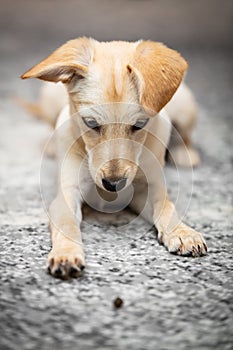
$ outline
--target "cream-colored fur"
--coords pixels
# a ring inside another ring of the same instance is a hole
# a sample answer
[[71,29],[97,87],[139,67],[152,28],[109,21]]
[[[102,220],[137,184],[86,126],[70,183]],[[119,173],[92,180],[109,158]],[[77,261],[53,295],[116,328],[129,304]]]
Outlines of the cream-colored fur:
[[[157,227],[159,240],[169,251],[182,255],[200,256],[206,253],[206,245],[202,235],[181,222],[176,213],[174,206],[168,198],[163,178],[163,171],[165,152],[168,145],[171,129],[170,119],[178,130],[178,143],[172,145],[170,156],[175,162],[185,166],[192,166],[197,164],[199,160],[198,155],[191,145],[191,133],[196,119],[196,107],[194,99],[189,89],[182,81],[187,65],[184,59],[176,52],[159,43],[140,41],[135,43],[121,42],[100,43],[92,39],[80,38],[66,43],[46,59],[24,74],[22,78],[36,77],[40,79],[58,83],[44,85],[39,106],[42,117],[54,126],[56,120],[56,150],[59,166],[59,174],[57,195],[50,207],[50,222],[53,246],[48,259],[49,272],[56,277],[65,278],[78,276],[85,266],[80,227],[82,217],[81,208],[84,201],[100,210],[104,210],[112,195],[112,206],[122,209],[128,205]],[[111,191],[118,191],[120,185],[117,200]],[[139,123],[145,124],[139,129]]]

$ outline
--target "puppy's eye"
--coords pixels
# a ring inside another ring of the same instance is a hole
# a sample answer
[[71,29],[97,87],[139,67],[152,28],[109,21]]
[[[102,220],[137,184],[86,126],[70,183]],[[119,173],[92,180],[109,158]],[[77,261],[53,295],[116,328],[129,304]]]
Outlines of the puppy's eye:
[[149,119],[148,118],[146,119],[138,119],[134,125],[132,126],[132,130],[133,132],[136,131],[140,130],[145,127],[148,122]]
[[97,131],[100,131],[100,127],[101,127],[99,123],[97,122],[95,118],[87,117],[86,118],[82,118],[84,123],[85,123],[88,128],[93,129]]

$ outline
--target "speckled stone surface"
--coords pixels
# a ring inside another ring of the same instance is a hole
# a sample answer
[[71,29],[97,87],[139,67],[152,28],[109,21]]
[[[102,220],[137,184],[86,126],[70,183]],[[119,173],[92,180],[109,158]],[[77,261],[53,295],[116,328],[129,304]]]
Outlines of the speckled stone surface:
[[[143,221],[133,222],[134,214],[127,212],[114,215],[101,215],[86,208],[82,227],[87,266],[84,276],[75,280],[61,281],[46,274],[46,258],[50,248],[48,221],[41,198],[40,184],[41,147],[49,132],[47,127],[28,116],[10,101],[9,96],[17,94],[30,99],[35,98],[39,82],[20,82],[18,75],[43,56],[35,51],[26,57],[20,50],[20,42],[15,48],[4,43],[4,51],[1,57],[0,74],[3,80],[0,85],[1,157],[1,192],[0,211],[1,218],[0,247],[0,350],[107,349],[185,350],[189,349],[208,350],[212,349],[229,350],[233,348],[233,258],[232,233],[233,229],[232,182],[233,161],[232,114],[233,107],[232,96],[233,77],[232,72],[232,51],[210,50],[183,50],[183,55],[189,59],[190,69],[187,80],[196,94],[199,105],[199,120],[195,136],[195,143],[201,154],[202,164],[192,173],[188,170],[179,170],[180,180],[175,169],[167,166],[166,177],[170,196],[175,200],[180,183],[180,197],[178,208],[185,221],[204,234],[209,249],[207,257],[197,258],[179,257],[168,253],[156,240],[156,232]],[[52,159],[46,158],[46,173],[42,180],[49,197],[55,192],[56,165]],[[117,309],[112,305],[117,296],[123,300],[123,306]],[[189,201],[189,209],[184,212]]]

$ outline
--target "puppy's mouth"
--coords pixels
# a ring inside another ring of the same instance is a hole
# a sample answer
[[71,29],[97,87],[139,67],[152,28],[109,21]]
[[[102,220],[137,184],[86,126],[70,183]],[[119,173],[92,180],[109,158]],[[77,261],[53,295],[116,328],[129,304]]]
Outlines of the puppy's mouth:
[[125,177],[106,177],[102,178],[102,185],[104,189],[110,192],[118,192],[125,188],[127,183],[127,178]]

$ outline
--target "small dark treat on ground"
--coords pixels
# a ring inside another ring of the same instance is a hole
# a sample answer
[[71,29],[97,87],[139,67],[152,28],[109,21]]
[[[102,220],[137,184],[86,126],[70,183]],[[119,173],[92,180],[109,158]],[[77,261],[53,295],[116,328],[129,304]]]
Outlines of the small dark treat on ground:
[[119,308],[122,307],[123,303],[123,300],[121,298],[117,297],[114,301],[114,304],[115,308]]
[[137,246],[135,242],[131,242],[130,247],[132,248],[136,248]]

